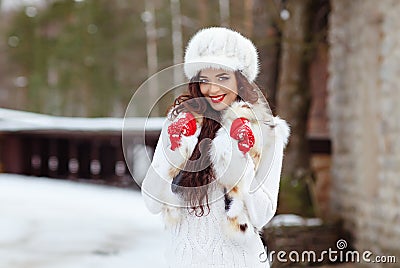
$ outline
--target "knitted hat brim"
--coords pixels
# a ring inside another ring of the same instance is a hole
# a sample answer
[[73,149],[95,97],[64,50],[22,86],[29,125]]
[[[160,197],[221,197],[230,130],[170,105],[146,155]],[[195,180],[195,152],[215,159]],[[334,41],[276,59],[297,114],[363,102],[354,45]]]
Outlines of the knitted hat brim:
[[239,70],[240,72],[243,68],[240,62],[235,58],[230,58],[223,56],[219,56],[217,57],[203,57],[200,59],[193,59],[185,63],[184,68],[185,75],[188,77],[195,77],[202,70],[210,68],[213,69],[229,71],[234,71]]

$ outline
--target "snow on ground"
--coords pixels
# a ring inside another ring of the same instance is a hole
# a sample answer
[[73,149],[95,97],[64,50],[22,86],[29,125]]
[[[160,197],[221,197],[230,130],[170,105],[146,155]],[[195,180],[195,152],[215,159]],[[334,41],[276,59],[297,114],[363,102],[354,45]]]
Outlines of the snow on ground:
[[115,267],[119,268],[166,267],[164,260],[164,249],[167,237],[164,232],[160,216],[153,215],[148,212],[138,191],[95,185],[89,185],[52,179],[22,176],[7,174],[0,174],[0,268],[85,268],[89,267],[102,268]]
[[113,117],[97,118],[68,117],[47,115],[9,109],[0,108],[0,131],[12,131],[35,130],[53,130],[76,131],[121,131],[122,129],[131,131],[156,130],[161,130],[161,129],[166,117],[137,117],[117,118]]
[[282,226],[319,226],[323,224],[322,220],[318,218],[304,218],[300,216],[292,214],[281,214],[273,217],[271,221],[268,224],[268,226],[273,226],[277,227]]

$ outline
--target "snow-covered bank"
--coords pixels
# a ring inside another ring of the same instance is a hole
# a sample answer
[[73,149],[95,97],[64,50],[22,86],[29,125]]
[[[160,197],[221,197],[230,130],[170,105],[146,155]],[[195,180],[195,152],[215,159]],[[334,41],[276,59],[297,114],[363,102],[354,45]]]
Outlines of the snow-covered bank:
[[87,185],[51,179],[21,176],[6,174],[0,174],[0,267],[9,268],[37,268],[70,268],[93,267],[100,268],[116,267],[120,268],[129,267],[165,267],[163,252],[166,239],[160,218],[149,213],[146,209],[139,193],[131,190],[118,189],[95,185]]
[[160,131],[165,120],[165,117],[140,117],[118,118],[109,117],[103,118],[93,118],[71,117],[54,116],[15,110],[0,108],[0,130],[5,132],[37,130],[52,130],[75,131],[89,131],[93,132],[104,131],[119,132],[123,129],[129,131],[153,131],[151,130]]

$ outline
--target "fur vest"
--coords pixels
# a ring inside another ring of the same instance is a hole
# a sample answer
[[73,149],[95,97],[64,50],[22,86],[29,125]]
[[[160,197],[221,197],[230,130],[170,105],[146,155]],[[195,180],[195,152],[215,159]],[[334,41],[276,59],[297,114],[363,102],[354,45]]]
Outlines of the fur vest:
[[[285,121],[277,117],[272,116],[264,103],[258,103],[252,104],[240,101],[232,103],[230,107],[223,111],[221,125],[214,138],[209,152],[217,183],[225,192],[225,202],[226,214],[223,220],[224,229],[232,236],[238,239],[242,239],[260,229],[272,218],[276,211],[284,147],[287,143],[289,135],[289,128]],[[152,163],[142,185],[142,193],[146,204],[149,210],[154,213],[162,212],[166,225],[172,225],[179,221],[180,213],[180,207],[184,206],[180,198],[171,192],[171,183],[184,165],[186,160],[190,157],[198,141],[198,137],[201,130],[202,118],[196,118],[197,129],[195,134],[188,137],[182,136],[181,146],[173,152],[170,148],[170,144],[167,132],[167,128],[173,121],[168,117],[164,125],[154,154]],[[230,137],[229,132],[233,120],[242,117],[247,118],[250,122],[250,126],[255,138],[255,143],[249,152],[244,154],[238,149],[237,141]]]

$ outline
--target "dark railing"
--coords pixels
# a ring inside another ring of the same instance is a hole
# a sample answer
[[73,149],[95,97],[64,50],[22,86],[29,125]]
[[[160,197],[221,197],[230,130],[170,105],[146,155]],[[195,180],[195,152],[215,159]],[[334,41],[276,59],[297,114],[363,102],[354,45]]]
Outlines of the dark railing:
[[[1,172],[74,180],[126,187],[135,187],[137,186],[130,173],[123,155],[121,133],[117,131],[111,132],[58,131],[31,131],[6,132],[0,134],[0,154]],[[152,130],[154,131],[146,131],[145,143],[149,148],[154,150],[160,131]],[[131,133],[133,143],[143,144],[142,134]]]
[[[20,131],[0,134],[1,172],[36,176],[75,180],[127,187],[135,187],[136,185],[129,171],[123,154],[121,132],[98,132],[42,131]],[[312,153],[317,153],[330,154],[330,141],[327,139],[309,139],[310,145]],[[152,131],[147,131],[145,137],[145,145],[152,150],[155,148],[160,132],[154,130]],[[132,133],[132,145],[139,144],[144,144],[140,134]],[[134,166],[133,159],[129,160],[131,172]]]

